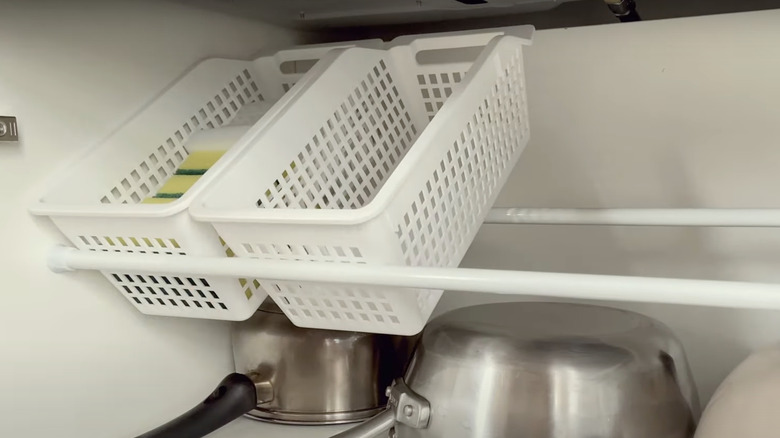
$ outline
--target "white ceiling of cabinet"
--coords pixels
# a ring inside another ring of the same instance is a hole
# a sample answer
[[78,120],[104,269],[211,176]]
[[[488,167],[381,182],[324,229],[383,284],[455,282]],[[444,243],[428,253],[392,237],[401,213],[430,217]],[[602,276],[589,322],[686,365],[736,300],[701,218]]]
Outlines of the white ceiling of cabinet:
[[272,22],[295,23],[302,25],[332,26],[362,24],[382,24],[492,16],[546,10],[572,0],[284,0],[280,1],[258,0],[175,0],[189,4],[219,10],[228,13]]

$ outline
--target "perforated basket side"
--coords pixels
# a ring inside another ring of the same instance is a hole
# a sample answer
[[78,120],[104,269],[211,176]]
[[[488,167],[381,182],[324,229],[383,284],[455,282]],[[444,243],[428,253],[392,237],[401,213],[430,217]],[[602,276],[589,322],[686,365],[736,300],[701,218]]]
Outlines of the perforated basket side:
[[455,85],[461,82],[475,60],[491,40],[497,36],[508,35],[519,37],[521,44],[530,44],[534,30],[533,26],[523,25],[484,29],[400,36],[391,41],[388,46],[396,48],[402,47],[410,52],[414,62],[421,95],[423,99],[426,111],[432,119],[453,91]]
[[[294,324],[302,327],[323,328],[409,335],[417,333],[421,330],[441,292],[430,294],[425,291],[367,286],[321,284],[260,280],[260,284],[281,308]],[[240,257],[249,257],[261,260],[305,261],[332,264],[333,269],[341,269],[351,264],[402,264],[402,255],[394,235],[388,232],[389,225],[381,218],[358,227],[334,225],[303,227],[287,224],[236,224],[215,223],[215,227]],[[416,297],[425,294],[422,307]],[[431,302],[429,296],[435,299]]]
[[251,65],[247,62],[226,60],[209,60],[201,63],[105,140],[79,158],[61,174],[57,175],[40,201],[31,207],[33,213],[51,215],[62,214],[75,215],[103,214],[105,205],[120,204],[135,204],[158,189],[187,155],[184,145],[191,134],[200,129],[221,126],[229,122],[243,104],[262,98],[263,92],[254,81]]
[[[210,129],[224,126],[232,121],[238,111],[246,104],[254,101],[277,100],[296,84],[307,76],[302,70],[287,74],[281,71],[281,64],[288,62],[296,64],[305,61],[312,65],[335,48],[363,45],[376,46],[383,44],[378,39],[297,47],[261,57],[252,62],[221,59],[212,59],[204,61],[185,74],[108,138],[73,163],[68,170],[57,176],[39,201],[30,206],[30,210],[35,214],[50,215],[54,214],[120,216],[124,214],[174,214],[186,207],[183,202],[189,203],[217,171],[226,165],[228,154],[213,167],[211,172],[188,191],[189,196],[170,204],[143,205],[141,210],[133,207],[158,189],[188,155],[186,144],[192,134],[202,129]],[[101,208],[106,205],[124,206],[128,208]]]
[[[173,273],[127,272],[102,272],[112,285],[141,312],[146,314],[228,320],[243,320],[252,315],[267,294],[261,288],[259,282],[220,277],[198,276],[189,276]],[[184,212],[175,217],[104,221],[99,218],[60,217],[54,219],[55,224],[60,228],[78,249],[100,252],[165,255],[175,257],[184,255],[205,256],[225,256],[228,249],[212,229],[205,224],[199,224],[189,220]],[[201,239],[204,235],[211,239]]]
[[[438,79],[462,70],[467,66],[451,64],[418,66],[405,48],[394,48],[387,54],[363,61],[382,59],[387,65],[378,68],[400,72],[392,79],[415,121],[426,127],[376,191],[365,193],[368,203],[347,198],[357,186],[351,187],[346,179],[357,174],[346,159],[357,139],[350,129],[366,124],[368,133],[389,128],[371,114],[327,113],[333,106],[362,107],[357,94],[334,100],[334,94],[309,95],[312,101],[301,98],[296,104],[300,115],[327,114],[326,122],[303,127],[303,117],[291,118],[285,127],[257,144],[212,191],[202,210],[239,207],[211,223],[240,256],[274,260],[304,260],[340,264],[369,263],[403,265],[454,266],[460,261],[529,137],[522,63],[522,42],[500,39],[489,43],[459,84],[453,82],[449,100],[433,107],[434,118],[425,106],[424,88],[430,90],[430,82],[421,82],[417,75],[431,75]],[[297,326],[409,334],[421,329],[441,296],[441,291],[261,281],[262,285]],[[357,80],[360,91],[364,77],[351,78],[361,71],[353,64],[333,62],[328,90],[344,90],[344,85],[335,86],[339,79]],[[259,202],[244,193],[236,196],[227,188],[258,187],[265,191]],[[289,147],[279,159],[272,155],[272,148],[283,144]],[[369,96],[381,95],[386,86],[379,84],[376,90],[369,88]],[[296,156],[300,149],[288,146],[299,144],[302,137],[306,156]],[[348,54],[364,55],[358,51],[347,51],[335,60],[349,60]],[[268,172],[275,176],[272,185],[262,183]],[[370,148],[381,148],[383,144],[370,141],[362,144]],[[366,215],[366,206],[372,206],[379,213]],[[289,134],[295,119],[300,128]],[[313,185],[319,191],[307,194],[308,186]],[[376,175],[370,167],[365,176]],[[346,174],[339,174],[343,162]],[[322,133],[337,133],[326,138]]]
[[[195,109],[176,115],[168,114],[170,127],[166,128],[171,131],[165,139],[157,142],[149,154],[128,173],[118,176],[115,183],[99,201],[105,204],[122,203],[137,203],[156,192],[175,171],[189,154],[185,145],[193,133],[199,130],[217,128],[229,124],[241,108],[248,103],[266,100],[249,67],[242,70],[235,72],[235,76],[227,82],[211,88],[213,94]],[[174,123],[173,117],[177,117],[178,121]],[[155,115],[161,118],[161,113]],[[173,95],[166,98],[175,98]]]
[[492,42],[476,62],[462,88],[444,106],[417,141],[430,147],[416,149],[400,167],[387,185],[397,184],[395,196],[386,211],[392,217],[393,229],[397,230],[405,264],[420,266],[456,266],[461,260],[514,165],[528,141],[529,133],[521,41],[512,37],[501,37]]
[[286,168],[282,169],[273,181],[269,181],[256,202],[258,207],[269,208],[354,209],[368,204],[412,145],[419,131],[396,84],[385,59],[381,59],[370,68],[358,86],[349,94],[336,96],[333,112],[319,120],[312,120],[318,127],[311,139],[303,144],[294,144],[297,151]]
[[[476,62],[462,88],[453,92],[452,100],[446,103],[417,141],[415,147],[396,170],[409,172],[400,177],[393,174],[384,187],[395,196],[382,215],[353,229],[365,242],[356,245],[360,252],[373,255],[362,260],[326,258],[327,262],[402,264],[421,266],[457,266],[462,258],[528,140],[529,131],[521,44],[515,40],[501,40],[492,42]],[[382,333],[413,334],[422,328],[443,293],[439,290],[431,290],[343,286],[288,282],[260,282],[296,324],[307,327],[348,329]],[[310,254],[323,251],[306,244],[298,245],[274,245],[263,249],[261,257],[281,257],[293,260],[323,260]],[[336,227],[329,230],[320,225],[320,234],[345,236],[348,226]],[[389,241],[380,242],[379,236],[385,236]]]
[[[282,59],[293,60],[305,56],[315,59],[329,52],[333,47],[320,46],[288,51],[249,63],[244,61],[208,60],[193,69],[105,141],[82,157],[63,175],[31,210],[37,214],[49,215],[64,234],[80,249],[96,251],[171,255],[233,256],[233,252],[209,225],[191,221],[183,204],[192,200],[199,190],[223,167],[231,151],[191,188],[184,197],[169,204],[138,204],[144,198],[152,195],[188,155],[187,140],[200,129],[210,129],[228,125],[244,105],[253,101],[279,97],[296,82],[306,84],[305,76],[298,71],[293,75],[282,74],[278,64]],[[183,276],[175,273],[153,274],[142,272],[103,272],[107,279],[139,310],[147,314],[233,320],[241,320],[250,316],[266,294],[257,280]],[[282,98],[282,102],[290,101],[294,92]],[[269,121],[276,115],[269,110]],[[241,139],[236,146],[247,146]]]
[[405,75],[394,68],[386,51],[353,48],[331,56],[320,75],[303,89],[292,103],[260,135],[239,161],[204,193],[190,211],[196,219],[212,220],[211,213],[239,210],[254,210],[253,217],[285,216],[296,210],[318,210],[332,212],[361,208],[371,202],[427,123],[427,118],[415,101],[414,89],[398,79]]

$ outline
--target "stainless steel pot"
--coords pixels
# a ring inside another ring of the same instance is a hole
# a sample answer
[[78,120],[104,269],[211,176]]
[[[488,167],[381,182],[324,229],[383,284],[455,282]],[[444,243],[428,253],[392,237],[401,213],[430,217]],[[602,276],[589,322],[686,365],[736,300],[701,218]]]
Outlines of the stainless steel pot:
[[697,395],[682,347],[665,326],[639,314],[604,307],[546,303],[501,303],[459,309],[433,320],[426,328],[405,377],[389,388],[390,403],[387,411],[342,434],[338,438],[368,437],[392,426],[399,438],[524,437],[547,438],[692,438],[699,413]]
[[414,338],[342,331],[305,329],[294,326],[271,299],[265,301],[252,318],[236,326],[233,331],[233,347],[236,370],[251,378],[257,389],[258,403],[247,416],[266,421],[291,424],[336,424],[353,422],[368,418],[383,410],[387,402],[384,389],[399,375],[403,374],[414,345]]
[[294,326],[269,298],[249,320],[235,324],[233,332],[233,348],[237,373],[227,376],[203,402],[186,413],[166,424],[137,438],[197,438],[207,434],[244,414],[255,419],[287,424],[336,424],[360,421],[384,410],[387,403],[385,389],[395,377],[402,375],[417,337],[408,337],[339,331],[305,329]]

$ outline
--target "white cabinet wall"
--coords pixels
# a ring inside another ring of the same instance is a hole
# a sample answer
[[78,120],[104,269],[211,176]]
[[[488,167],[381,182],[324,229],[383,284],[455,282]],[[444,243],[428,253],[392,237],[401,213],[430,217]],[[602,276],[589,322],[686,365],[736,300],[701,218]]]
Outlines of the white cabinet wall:
[[[496,206],[563,207],[780,207],[780,124],[780,43],[780,10],[692,18],[538,31],[526,59],[532,139],[497,202]],[[509,269],[769,282],[780,283],[780,230],[772,228],[686,228],[484,225],[462,266]],[[668,324],[684,343],[704,403],[719,383],[751,350],[780,340],[780,311],[738,310],[703,307],[609,303],[653,316]],[[484,298],[459,293],[445,296],[438,310]]]
[[54,437],[104,438],[133,436],[182,412],[203,397],[233,366],[226,323],[142,316],[97,273],[87,272],[64,276],[50,273],[45,266],[46,250],[63,238],[46,220],[33,220],[25,210],[47,176],[104,137],[198,60],[215,56],[248,58],[265,47],[295,43],[295,34],[280,28],[160,1],[0,1],[0,114],[18,116],[22,143],[0,146],[0,261],[2,281],[0,323],[0,436],[25,438]]

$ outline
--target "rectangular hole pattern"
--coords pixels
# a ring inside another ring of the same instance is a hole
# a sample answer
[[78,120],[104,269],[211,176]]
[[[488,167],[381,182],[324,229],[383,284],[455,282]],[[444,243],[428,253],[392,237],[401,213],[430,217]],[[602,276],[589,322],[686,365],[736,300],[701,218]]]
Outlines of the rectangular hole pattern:
[[304,288],[300,283],[286,282],[264,284],[273,297],[275,302],[283,309],[293,323],[309,324],[326,321],[333,321],[347,327],[360,325],[383,326],[393,327],[403,323],[395,311],[391,301],[385,293],[377,289],[348,286],[325,286],[317,284],[306,284]]
[[366,262],[359,247],[332,246],[316,245],[299,245],[280,243],[249,243],[241,245],[247,257],[250,257],[271,260],[298,261],[315,261],[320,262],[343,263],[365,264]]
[[226,311],[230,309],[223,301],[217,291],[211,288],[207,279],[160,275],[142,275],[126,273],[112,273],[107,275],[112,284],[125,294],[137,307],[166,307],[169,312],[174,311],[174,308],[178,308],[182,311],[189,311],[197,309],[208,311]]
[[196,131],[216,128],[228,124],[239,110],[247,103],[264,100],[259,88],[248,70],[243,70],[239,75],[215,92],[214,96],[188,117],[181,121],[180,125],[172,128],[170,135],[153,148],[147,158],[131,170],[130,174],[123,177],[100,199],[103,204],[135,204],[154,194],[175,171],[188,155],[185,145],[190,136]]
[[77,246],[81,249],[86,249],[92,251],[150,254],[181,255],[186,255],[185,251],[177,240],[170,238],[148,237],[131,237],[109,236],[82,235],[78,236]]
[[[310,323],[314,320],[338,320],[347,324],[398,325],[401,321],[395,311],[391,301],[385,293],[376,288],[365,288],[350,286],[331,286],[315,284],[302,284],[294,282],[274,282],[260,281],[263,287],[294,322]],[[278,260],[362,264],[367,263],[359,247],[349,246],[301,245],[281,243],[242,244],[242,249],[249,257]]]
[[[256,279],[239,278],[238,281],[240,285],[246,299],[250,300],[259,292],[263,293],[265,297],[265,293],[262,289],[260,284],[258,280]],[[220,237],[219,239],[223,249],[227,257],[234,257],[236,256],[235,252],[231,249],[225,241]]]
[[418,133],[384,60],[372,68],[365,78],[338,106],[330,117],[307,144],[303,145],[293,160],[264,190],[255,204],[260,208],[345,209],[359,208],[369,203],[412,145]]
[[[408,208],[397,220],[395,226],[400,232],[400,244],[407,264],[415,266],[450,266],[458,263],[480,225],[484,210],[491,207],[489,200],[497,189],[499,176],[510,170],[506,168],[517,150],[525,143],[528,132],[521,54],[519,50],[505,65],[504,71],[493,86],[490,94],[478,107],[471,118]],[[419,299],[426,300],[425,294],[420,294]]]
[[[199,308],[205,310],[228,310],[228,306],[220,298],[218,292],[212,288],[206,278],[196,278],[160,275],[139,275],[135,273],[108,273],[107,277],[115,287],[121,291],[138,306],[167,306],[174,308],[181,306],[181,310],[191,310]],[[177,255],[186,255],[186,252],[178,241],[172,238],[80,235],[77,241],[77,248],[93,251],[127,253]]]
[[441,108],[452,93],[454,89],[465,77],[466,72],[439,72],[433,73],[417,74],[417,81],[422,98],[426,113],[431,120],[436,114]]

